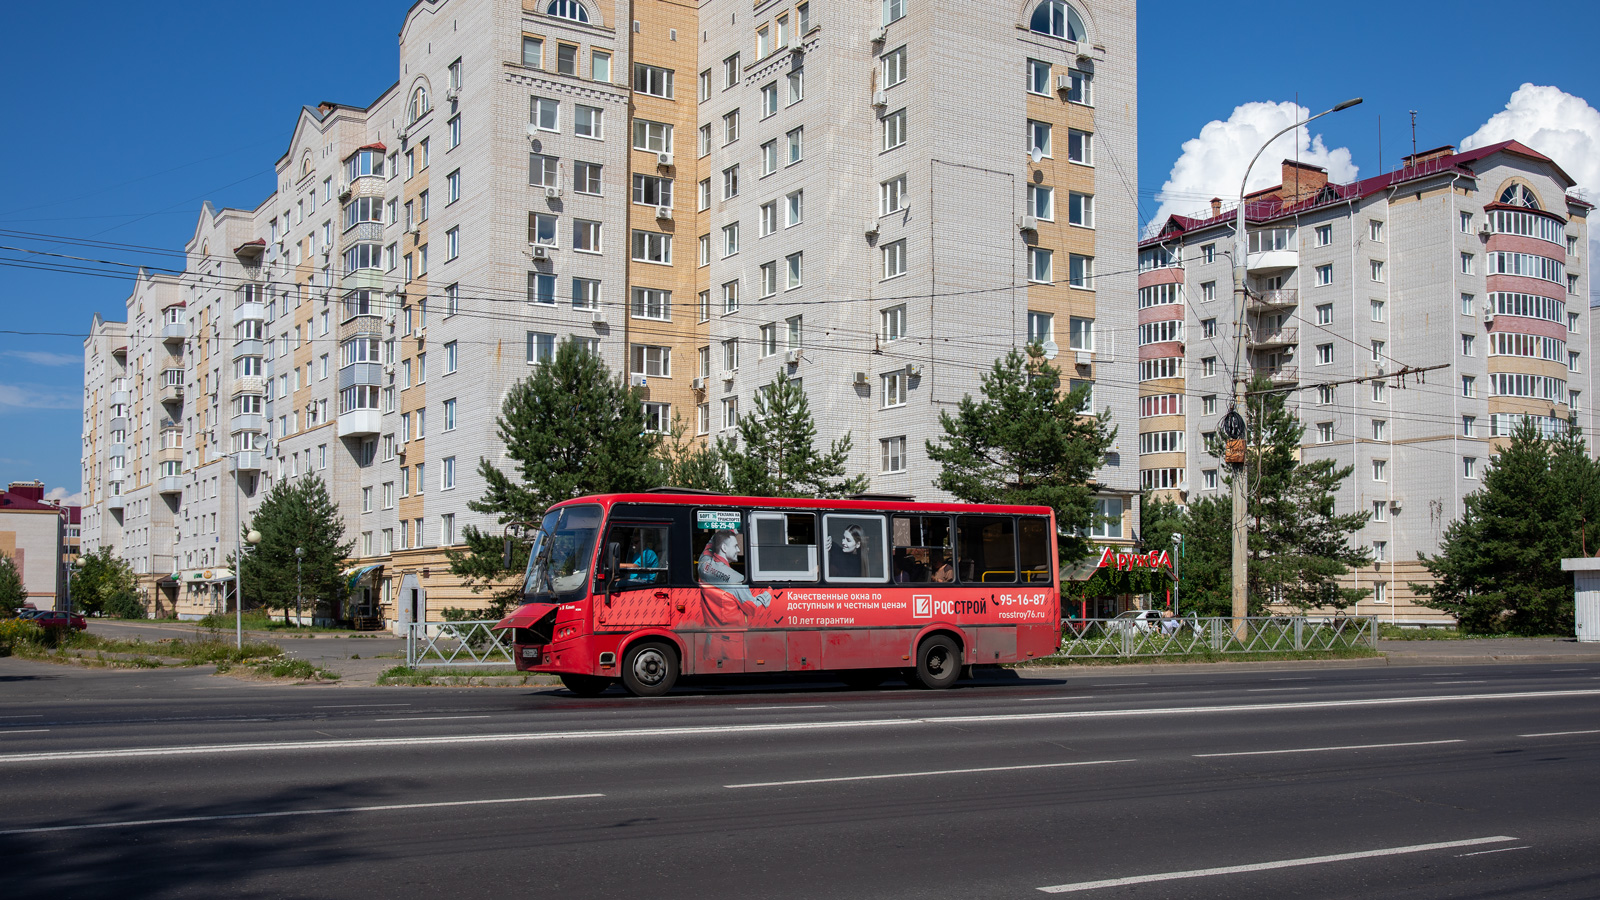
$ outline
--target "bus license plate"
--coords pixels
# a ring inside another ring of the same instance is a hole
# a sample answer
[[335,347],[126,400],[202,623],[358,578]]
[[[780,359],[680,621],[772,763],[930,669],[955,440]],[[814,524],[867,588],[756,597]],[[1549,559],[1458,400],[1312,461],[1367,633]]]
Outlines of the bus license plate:
[[536,647],[525,647],[520,651],[524,660],[536,663],[539,661],[540,653],[540,648]]

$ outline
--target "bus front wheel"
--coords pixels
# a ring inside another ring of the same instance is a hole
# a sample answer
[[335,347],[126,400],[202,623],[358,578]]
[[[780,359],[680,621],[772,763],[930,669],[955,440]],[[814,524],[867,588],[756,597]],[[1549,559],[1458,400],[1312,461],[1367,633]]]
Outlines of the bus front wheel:
[[670,691],[680,673],[675,651],[665,643],[649,641],[632,646],[625,655],[622,674],[623,685],[634,695],[644,697],[661,696]]
[[917,680],[922,686],[932,689],[943,689],[953,686],[962,674],[961,654],[954,640],[944,635],[933,635],[922,642],[918,649],[916,674]]
[[580,697],[594,697],[604,692],[612,684],[612,679],[597,676],[578,674],[560,674],[560,679],[564,687],[572,693]]

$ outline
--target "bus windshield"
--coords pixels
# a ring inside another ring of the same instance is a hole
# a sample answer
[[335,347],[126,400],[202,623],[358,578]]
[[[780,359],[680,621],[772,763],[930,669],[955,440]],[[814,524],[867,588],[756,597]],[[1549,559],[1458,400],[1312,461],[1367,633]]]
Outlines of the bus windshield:
[[524,587],[523,601],[565,602],[583,598],[585,594],[595,540],[603,513],[598,505],[579,505],[549,511],[544,518],[531,549]]

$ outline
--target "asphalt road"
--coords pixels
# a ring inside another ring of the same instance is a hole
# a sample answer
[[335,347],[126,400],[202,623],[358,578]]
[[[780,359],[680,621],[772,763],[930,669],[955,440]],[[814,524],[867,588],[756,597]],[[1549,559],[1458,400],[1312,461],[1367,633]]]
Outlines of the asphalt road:
[[192,670],[96,671],[0,659],[0,845],[6,897],[494,897],[1027,898],[1051,891],[1090,898],[1600,897],[1600,663],[1077,676],[1064,680],[993,681],[939,693],[896,687],[866,692],[799,684],[693,686],[656,701],[615,694],[583,701],[556,689],[480,691],[287,687],[236,682]]

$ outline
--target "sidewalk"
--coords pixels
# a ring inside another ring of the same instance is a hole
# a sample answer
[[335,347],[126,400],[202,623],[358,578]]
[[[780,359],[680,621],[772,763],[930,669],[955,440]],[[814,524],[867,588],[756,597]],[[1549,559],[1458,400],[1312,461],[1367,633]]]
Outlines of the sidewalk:
[[1580,643],[1572,638],[1525,638],[1505,637],[1455,640],[1379,640],[1378,647],[1390,665],[1441,665],[1542,662],[1600,662],[1600,643]]

